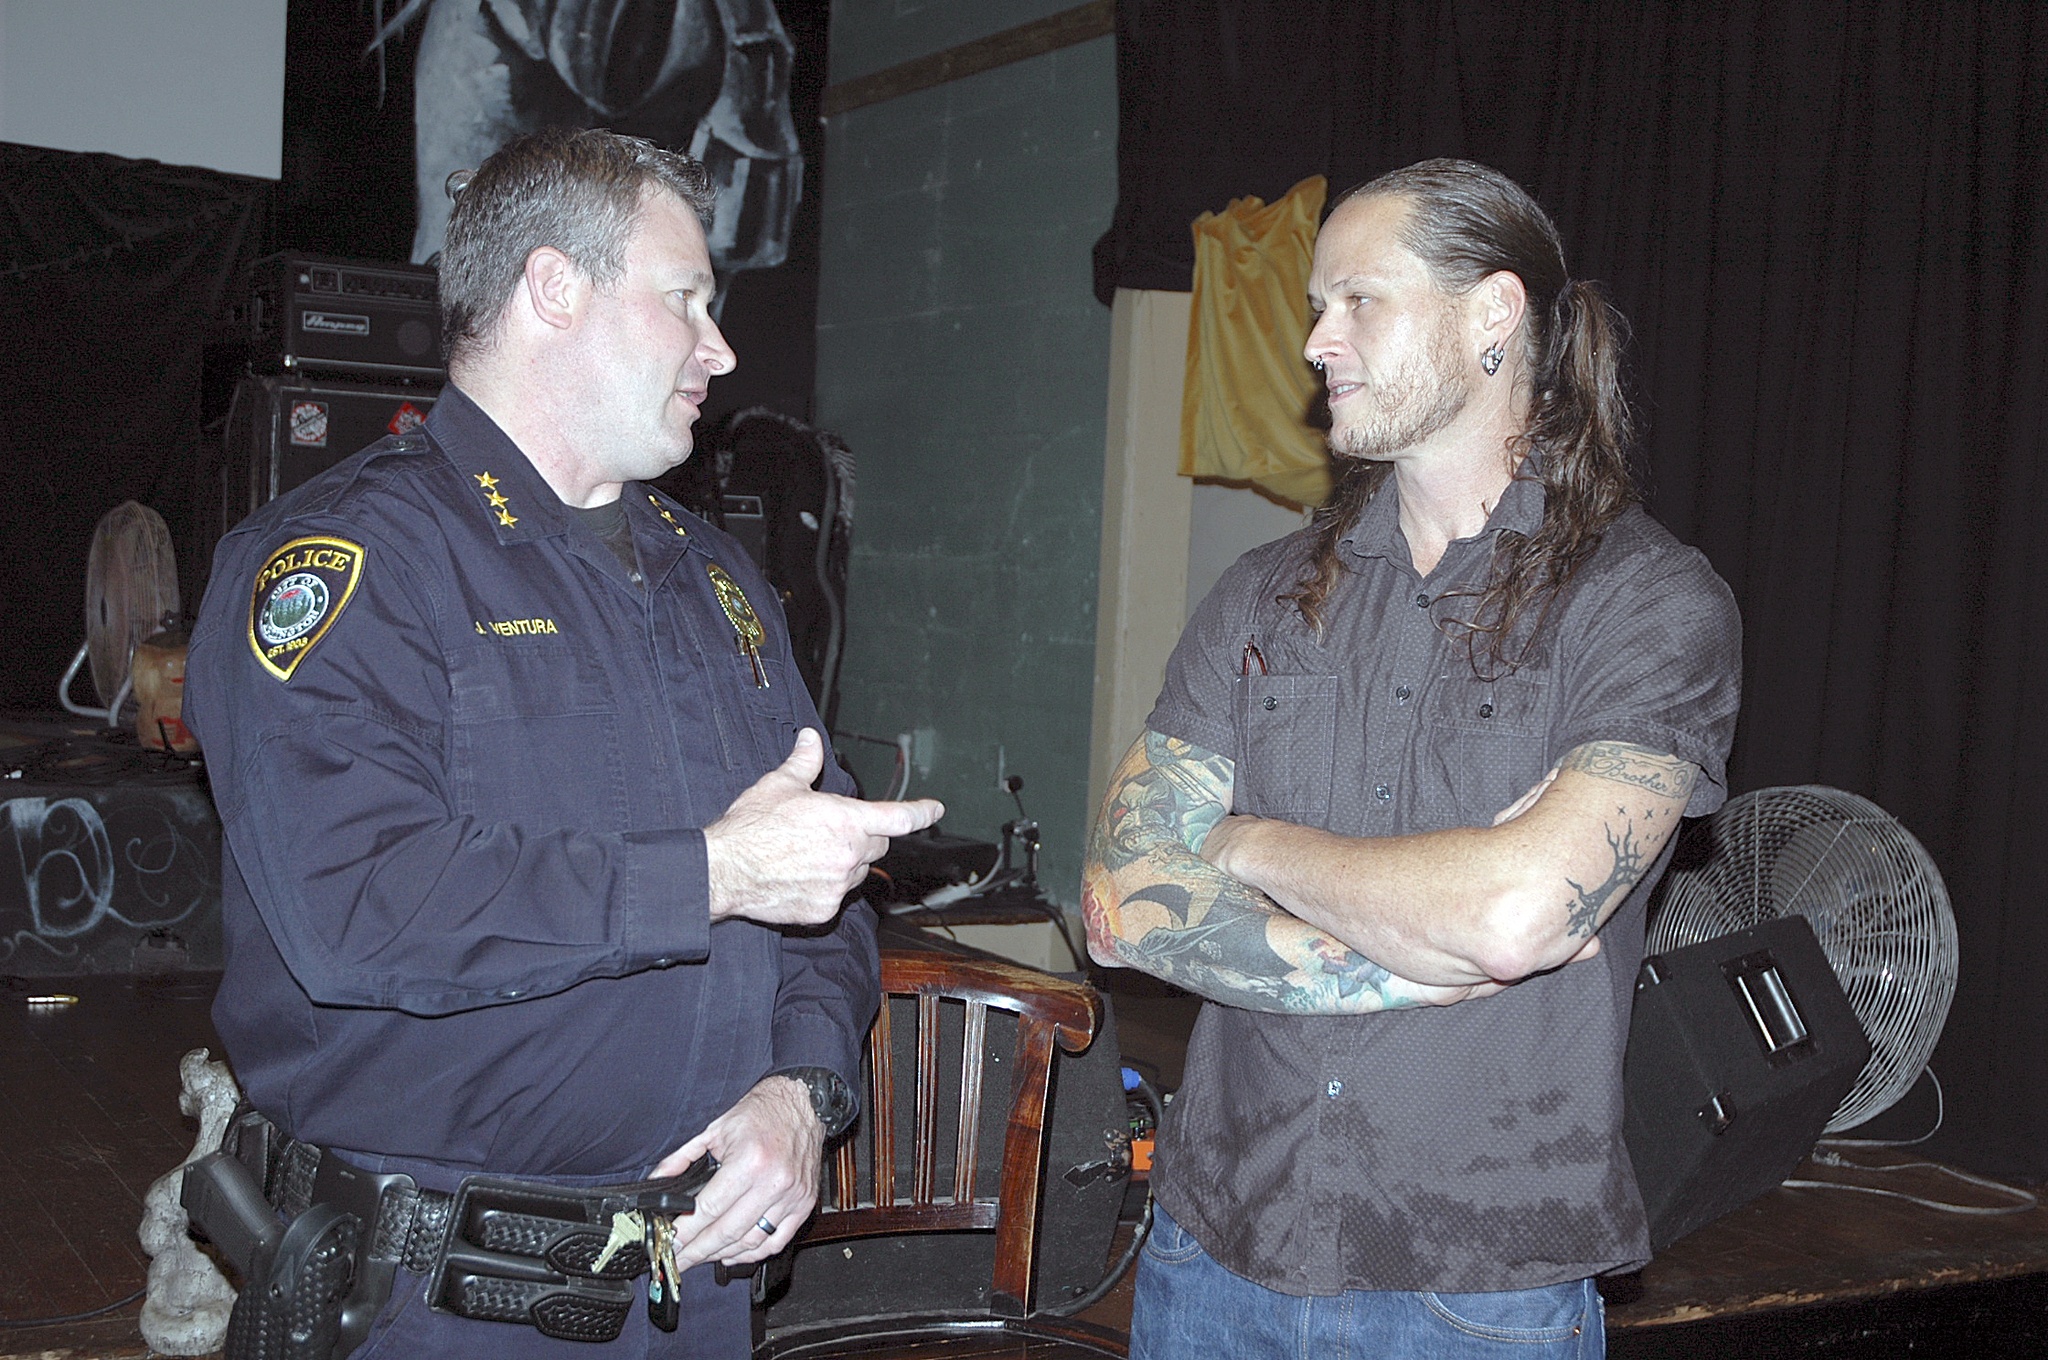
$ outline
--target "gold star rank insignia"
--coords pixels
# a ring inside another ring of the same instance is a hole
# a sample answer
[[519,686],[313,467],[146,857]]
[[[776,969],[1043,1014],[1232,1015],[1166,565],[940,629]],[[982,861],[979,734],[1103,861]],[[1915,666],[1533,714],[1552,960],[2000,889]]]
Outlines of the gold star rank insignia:
[[508,498],[498,490],[499,480],[491,472],[486,471],[475,475],[475,479],[481,488],[485,491],[489,508],[496,512],[499,525],[509,528],[515,526],[519,519],[508,510]]
[[661,505],[658,499],[651,492],[648,497],[650,503],[657,511],[660,517],[670,525],[677,536],[687,538],[688,532],[675,518],[671,512]]

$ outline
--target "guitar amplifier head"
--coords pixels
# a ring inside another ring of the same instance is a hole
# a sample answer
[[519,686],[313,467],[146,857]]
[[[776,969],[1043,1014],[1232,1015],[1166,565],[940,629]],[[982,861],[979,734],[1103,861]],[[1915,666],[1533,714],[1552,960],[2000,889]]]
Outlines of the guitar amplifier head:
[[269,257],[254,265],[243,305],[253,367],[258,371],[439,382],[446,378],[439,348],[438,274],[434,269],[407,264],[366,262],[286,253]]

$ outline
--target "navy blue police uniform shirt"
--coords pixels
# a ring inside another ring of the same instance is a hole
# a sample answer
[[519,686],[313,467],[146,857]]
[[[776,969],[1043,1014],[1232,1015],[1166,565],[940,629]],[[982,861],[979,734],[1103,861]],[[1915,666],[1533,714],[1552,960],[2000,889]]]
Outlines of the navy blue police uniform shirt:
[[[493,420],[451,385],[422,429],[373,446],[254,514],[221,542],[189,654],[187,715],[203,746],[224,830],[223,903],[227,959],[213,1018],[248,1098],[296,1137],[363,1153],[530,1175],[642,1174],[774,1070],[818,1064],[856,1083],[859,1042],[879,1002],[873,915],[856,903],[825,933],[787,933],[738,918],[710,923],[704,834],[736,796],[785,759],[800,727],[822,728],[796,668],[776,596],[737,542],[638,483],[623,492],[645,588],[552,491]],[[850,794],[852,782],[828,758],[824,789]],[[754,623],[764,688],[739,641]]]

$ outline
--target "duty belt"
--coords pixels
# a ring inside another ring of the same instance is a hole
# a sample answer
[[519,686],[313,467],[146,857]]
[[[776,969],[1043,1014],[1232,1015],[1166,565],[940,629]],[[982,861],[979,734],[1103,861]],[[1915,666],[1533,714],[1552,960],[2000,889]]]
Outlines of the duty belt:
[[367,1257],[375,1262],[401,1266],[420,1275],[431,1274],[446,1243],[448,1223],[455,1196],[444,1192],[419,1189],[409,1175],[367,1173],[316,1146],[284,1135],[261,1115],[250,1112],[237,1119],[223,1145],[262,1181],[265,1197],[288,1221],[295,1220],[316,1202],[331,1203],[355,1215],[368,1230]]
[[[471,1175],[452,1194],[419,1188],[408,1174],[368,1172],[315,1145],[289,1138],[253,1109],[236,1115],[221,1150],[189,1167],[182,1198],[195,1223],[234,1261],[246,1281],[229,1326],[228,1360],[340,1360],[361,1344],[392,1289],[398,1266],[426,1277],[429,1306],[467,1318],[529,1325],[556,1339],[601,1342],[619,1336],[634,1299],[633,1280],[651,1269],[647,1243],[674,1216],[692,1212],[696,1192],[717,1167],[707,1156],[678,1178],[576,1189],[540,1182]],[[647,1292],[650,1317],[668,1331],[678,1324],[673,1275],[663,1272]]]

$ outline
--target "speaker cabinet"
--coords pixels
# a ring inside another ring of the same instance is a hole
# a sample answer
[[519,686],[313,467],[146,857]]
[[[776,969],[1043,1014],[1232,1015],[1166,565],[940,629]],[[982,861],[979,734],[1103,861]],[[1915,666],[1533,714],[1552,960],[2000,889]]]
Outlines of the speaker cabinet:
[[439,388],[350,382],[318,382],[296,377],[255,375],[242,378],[236,388],[225,429],[223,459],[216,478],[219,507],[216,538],[255,509],[387,435],[406,432],[424,422],[439,393]]
[[1626,1137],[1648,1218],[1652,1248],[1658,1250],[1780,1183],[1813,1147],[1870,1056],[1869,1044],[1807,920],[1792,916],[1645,959],[1638,976],[1625,1072]]

